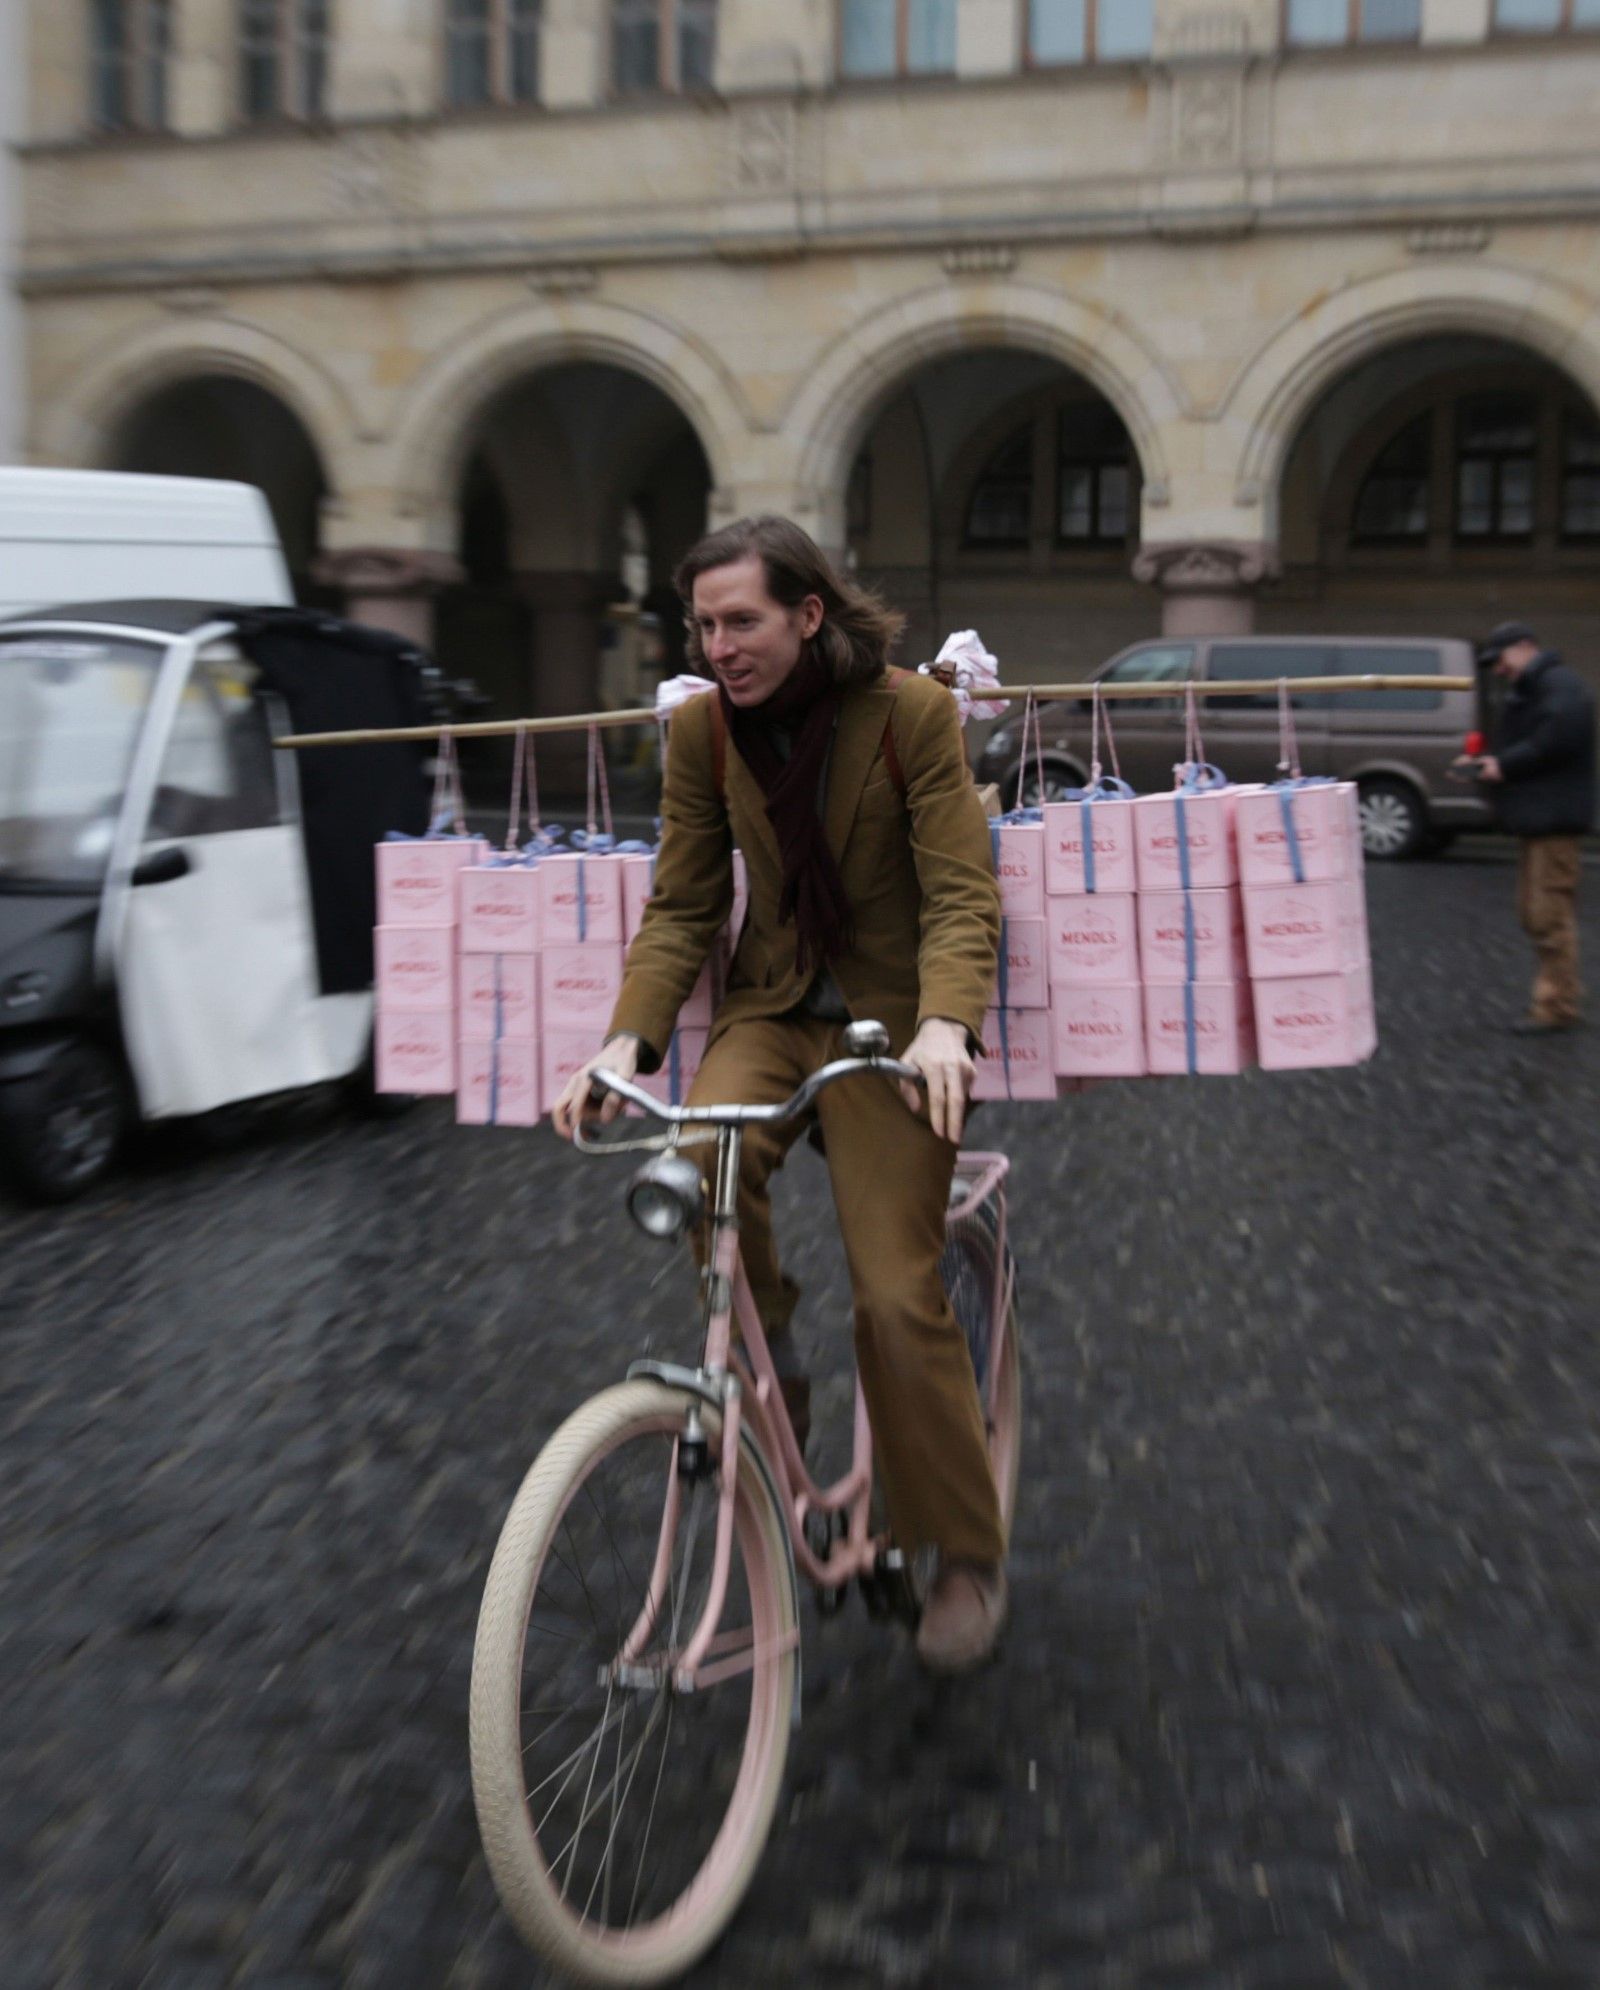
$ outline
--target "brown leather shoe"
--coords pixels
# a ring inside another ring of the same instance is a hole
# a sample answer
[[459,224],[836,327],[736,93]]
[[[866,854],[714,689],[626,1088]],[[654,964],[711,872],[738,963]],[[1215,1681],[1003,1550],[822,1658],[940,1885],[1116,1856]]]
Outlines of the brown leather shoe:
[[805,1455],[811,1427],[811,1386],[809,1377],[802,1375],[787,1375],[778,1377],[780,1390],[802,1459]]
[[982,1665],[994,1654],[1007,1616],[1008,1588],[1004,1565],[954,1559],[943,1561],[921,1617],[916,1642],[917,1659],[931,1672],[951,1676],[967,1673]]

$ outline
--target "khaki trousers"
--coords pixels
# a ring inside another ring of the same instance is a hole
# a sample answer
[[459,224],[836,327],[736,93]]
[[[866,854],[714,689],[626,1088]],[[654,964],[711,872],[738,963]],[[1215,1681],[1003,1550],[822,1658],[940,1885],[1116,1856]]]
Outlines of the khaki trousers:
[[1577,836],[1555,835],[1520,838],[1517,890],[1517,916],[1534,945],[1539,963],[1529,1007],[1532,1019],[1545,1023],[1570,1023],[1578,1020],[1581,1001],[1576,896],[1580,873],[1582,840]]
[[[894,1534],[908,1551],[932,1543],[947,1556],[994,1562],[1004,1558],[1005,1542],[982,1412],[966,1341],[948,1303],[938,1271],[956,1150],[913,1114],[888,1080],[865,1074],[836,1082],[816,1102],[854,1296],[856,1355]],[[735,1023],[710,1049],[690,1090],[689,1103],[779,1103],[822,1064],[842,1054],[842,1025],[803,1015]],[[743,1261],[764,1326],[787,1321],[798,1291],[781,1273],[773,1236],[768,1184],[804,1125],[748,1130],[744,1139],[738,1210]]]

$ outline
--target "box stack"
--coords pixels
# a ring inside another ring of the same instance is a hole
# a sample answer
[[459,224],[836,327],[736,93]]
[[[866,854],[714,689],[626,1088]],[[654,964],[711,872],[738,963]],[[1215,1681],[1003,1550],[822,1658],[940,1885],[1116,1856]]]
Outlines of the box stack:
[[1056,1075],[1072,1085],[1087,1077],[1140,1076],[1146,1071],[1136,909],[1136,850],[1133,792],[1120,783],[1099,783],[1074,798],[1044,807],[1047,952]]
[[1364,863],[1355,784],[1329,781],[1288,781],[1240,795],[1237,813],[1238,848],[1244,884],[1244,925],[1263,1068],[1270,1070],[1356,1064],[1368,1059],[1377,1046],[1364,885]]
[[1044,830],[1037,811],[1019,811],[990,823],[991,848],[1000,889],[1002,916],[1001,953],[995,1003],[986,1013],[983,1032],[984,1054],[975,1064],[974,1099],[1040,1099],[1056,1097],[1050,1022],[1050,993],[1047,969],[1044,882]]
[[1135,808],[1148,1065],[1152,1074],[1230,1075],[1249,1067],[1255,1056],[1250,989],[1243,946],[1235,826],[1239,792],[1218,779],[1210,785],[1186,786],[1168,794],[1140,797]]
[[457,1118],[463,1124],[532,1125],[538,1120],[541,1101],[539,1049],[541,1003],[537,861],[510,855],[465,868],[461,873],[458,977],[460,1028]]
[[456,1083],[456,951],[459,877],[464,867],[483,856],[484,844],[473,837],[430,836],[423,838],[395,837],[376,846],[377,922],[375,933],[375,1081],[378,1091],[412,1094],[449,1094]]

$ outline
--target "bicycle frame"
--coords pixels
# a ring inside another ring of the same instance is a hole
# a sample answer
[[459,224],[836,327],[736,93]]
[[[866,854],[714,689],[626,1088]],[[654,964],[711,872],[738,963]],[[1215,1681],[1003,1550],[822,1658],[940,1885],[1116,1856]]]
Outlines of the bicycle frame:
[[[743,1142],[739,1126],[719,1126],[704,1285],[702,1366],[697,1373],[643,1361],[629,1370],[692,1388],[686,1437],[697,1419],[694,1395],[721,1400],[720,1485],[710,1587],[700,1616],[673,1667],[673,1683],[681,1693],[716,1684],[753,1665],[761,1657],[745,1632],[718,1633],[731,1565],[739,1449],[746,1404],[778,1492],[794,1559],[809,1581],[829,1590],[875,1571],[889,1538],[869,1532],[874,1450],[862,1385],[856,1377],[852,1460],[844,1476],[824,1488],[813,1479],[801,1456],[739,1249],[737,1195]],[[947,1213],[947,1226],[962,1222],[992,1197],[997,1197],[996,1269],[989,1346],[989,1374],[997,1373],[1014,1290],[1006,1253],[1006,1156],[989,1152],[959,1155],[956,1175],[965,1178],[966,1193]],[[614,1667],[624,1681],[641,1660],[653,1630],[663,1621],[680,1506],[682,1437],[677,1442],[647,1599]],[[805,1536],[805,1520],[811,1511],[845,1514],[844,1532],[819,1559]],[[783,1641],[785,1651],[798,1643],[798,1630]],[[732,1346],[736,1321],[743,1352]]]

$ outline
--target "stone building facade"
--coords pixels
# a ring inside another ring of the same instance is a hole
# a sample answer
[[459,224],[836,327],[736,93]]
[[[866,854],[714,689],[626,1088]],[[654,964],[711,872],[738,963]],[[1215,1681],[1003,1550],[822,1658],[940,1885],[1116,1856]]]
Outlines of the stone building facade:
[[907,608],[913,657],[953,626],[976,624],[1014,677],[1060,678],[1147,634],[1207,628],[1470,632],[1507,613],[1527,614],[1587,662],[1600,598],[1600,0],[119,0],[32,0],[24,272],[34,460],[244,475],[269,490],[304,589],[422,632],[512,710],[569,711],[593,701],[608,615],[620,599],[666,608],[670,565],[702,526],[760,508],[792,513]]
[[25,79],[23,50],[25,23],[21,10],[0,7],[0,464],[16,462],[22,454],[24,385],[21,313],[16,294],[18,236],[21,225],[17,161],[12,147],[22,134]]

